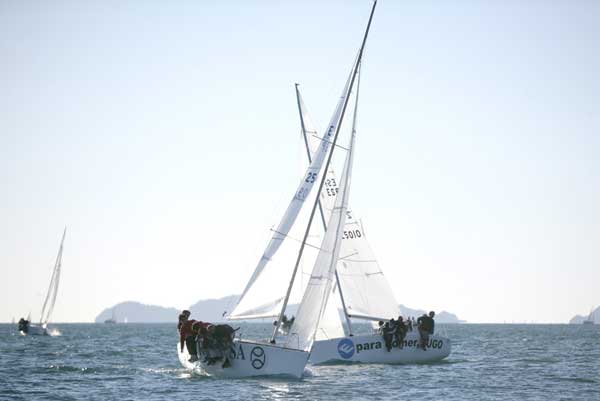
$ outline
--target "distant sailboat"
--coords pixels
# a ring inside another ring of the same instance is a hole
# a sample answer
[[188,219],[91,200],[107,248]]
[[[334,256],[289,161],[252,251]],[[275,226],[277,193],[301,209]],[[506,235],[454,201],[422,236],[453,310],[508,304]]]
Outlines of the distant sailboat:
[[53,271],[49,287],[42,309],[39,325],[30,324],[30,318],[28,315],[27,319],[21,318],[19,321],[19,331],[24,335],[49,335],[47,327],[51,317],[56,301],[59,284],[60,280],[62,261],[63,247],[66,234],[66,227],[65,227]]
[[[339,194],[328,222],[329,228],[322,239],[312,270],[289,335],[279,342],[277,338],[300,264],[304,259],[307,242],[317,207],[318,194],[325,190],[325,174],[321,175],[321,171],[327,171],[332,158],[348,102],[357,74],[376,4],[374,1],[362,43],[327,130],[288,207],[231,314],[227,317],[232,320],[245,319],[277,318],[270,341],[251,341],[239,339],[234,340],[229,367],[219,366],[206,360],[199,353],[197,362],[189,361],[187,352],[179,352],[179,359],[186,368],[193,369],[198,368],[210,375],[229,377],[241,377],[275,375],[302,377],[321,317],[331,290],[335,268],[339,255],[343,228],[346,217],[353,158],[354,134],[350,138],[339,187]],[[316,183],[318,188],[298,250],[289,244],[299,245],[288,239],[291,228],[301,226],[296,220]],[[295,251],[284,255],[291,255],[292,259],[280,257],[282,248]]]
[[586,325],[593,325],[595,324],[594,315],[594,309],[593,306],[589,314],[587,319],[583,321],[583,324]]
[[113,307],[111,315],[111,318],[105,320],[104,323],[107,324],[116,324],[117,322],[116,313],[116,309],[117,308]]

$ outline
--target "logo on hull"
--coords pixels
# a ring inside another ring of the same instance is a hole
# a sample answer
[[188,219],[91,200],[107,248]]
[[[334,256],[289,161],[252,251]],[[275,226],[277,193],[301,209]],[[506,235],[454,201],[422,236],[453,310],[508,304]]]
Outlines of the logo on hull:
[[254,369],[261,369],[264,365],[266,361],[266,357],[264,349],[258,346],[257,346],[252,349],[250,356],[251,363]]
[[337,347],[338,352],[341,357],[345,359],[349,359],[350,358],[354,355],[355,351],[355,346],[352,340],[348,339],[349,338],[345,338],[341,340],[340,340]]

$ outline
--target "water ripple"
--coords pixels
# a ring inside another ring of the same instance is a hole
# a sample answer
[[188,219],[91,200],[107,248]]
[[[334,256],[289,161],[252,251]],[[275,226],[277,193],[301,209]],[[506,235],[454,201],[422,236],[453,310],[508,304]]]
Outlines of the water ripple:
[[[288,380],[283,378],[217,379],[184,370],[173,353],[176,332],[173,325],[86,325],[66,324],[57,326],[62,335],[54,337],[24,337],[15,335],[14,326],[0,324],[0,399],[21,400],[158,400],[182,398],[213,400],[396,400],[546,400],[550,399],[599,400],[600,349],[597,345],[600,327],[585,328],[563,325],[450,325],[444,327],[453,341],[453,352],[447,360],[438,363],[411,365],[378,365],[356,364],[307,366],[303,380]],[[248,338],[264,336],[270,325],[244,325],[244,335]]]

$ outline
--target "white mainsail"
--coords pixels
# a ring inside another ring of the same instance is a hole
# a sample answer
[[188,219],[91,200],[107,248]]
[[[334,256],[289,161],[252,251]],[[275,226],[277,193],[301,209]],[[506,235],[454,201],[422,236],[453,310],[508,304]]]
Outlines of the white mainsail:
[[60,245],[52,275],[49,287],[43,306],[40,319],[40,325],[44,328],[50,320],[55,304],[60,280],[61,267],[62,261],[63,246],[66,233],[66,227],[65,227]]
[[[338,281],[344,300],[347,314],[352,317],[376,320],[387,320],[400,314],[399,305],[387,280],[384,275],[368,242],[361,222],[354,212],[349,208],[347,213],[337,270]],[[298,103],[303,131],[309,151],[309,160],[315,152],[320,141],[312,120],[300,93],[297,87]],[[332,167],[326,173],[325,189],[320,195],[320,200],[324,216],[329,216],[333,209],[338,189],[338,181]],[[326,333],[326,337],[343,336],[344,332],[340,332],[341,322],[338,317],[337,323],[324,318],[320,324],[320,329],[317,334]],[[342,305],[334,297],[330,297],[330,304]],[[336,316],[335,312],[328,315]],[[335,295],[339,297],[339,290]]]
[[332,137],[337,131],[342,118],[353,81],[356,69],[358,58],[347,80],[340,98],[331,119],[326,133],[317,146],[313,155],[312,161],[302,179],[298,188],[277,228],[271,238],[250,279],[240,297],[236,306],[229,315],[228,319],[252,319],[278,316],[284,301],[285,291],[273,291],[273,282],[280,282],[280,276],[290,276],[289,259],[284,267],[271,263],[282,245],[286,242],[290,243],[288,235],[298,216],[315,183],[320,175],[326,155],[330,148]]
[[350,143],[343,170],[340,186],[340,196],[337,197],[327,225],[328,228],[323,239],[319,253],[296,317],[285,346],[309,351],[314,341],[319,322],[325,310],[333,286],[334,276],[340,248],[348,204],[348,199],[350,187],[350,180],[353,158],[353,148],[356,134],[352,132]]

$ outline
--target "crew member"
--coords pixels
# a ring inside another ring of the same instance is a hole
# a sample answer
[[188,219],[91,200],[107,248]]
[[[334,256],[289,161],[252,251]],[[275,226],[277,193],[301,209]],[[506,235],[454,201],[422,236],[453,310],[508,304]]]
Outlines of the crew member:
[[403,343],[407,332],[407,328],[404,321],[402,316],[399,316],[397,321],[396,324],[395,336],[398,346],[398,348],[403,348]]
[[383,335],[386,347],[388,352],[391,351],[392,347],[392,343],[395,331],[396,331],[396,323],[394,319],[393,317],[389,322],[384,323]]
[[429,311],[429,316],[425,314],[418,318],[417,322],[421,341],[421,348],[425,351],[429,338],[429,336],[434,334],[434,322],[433,318],[435,314],[433,311]]
[[24,333],[27,334],[29,329],[29,321],[21,317],[18,323],[18,329]]
[[190,355],[190,362],[196,361],[198,359],[197,354],[197,350],[195,338],[198,333],[199,325],[193,326],[197,321],[193,319],[189,319],[190,311],[184,310],[180,316],[178,325],[180,336],[180,349],[183,353],[183,346],[185,341],[187,350]]

